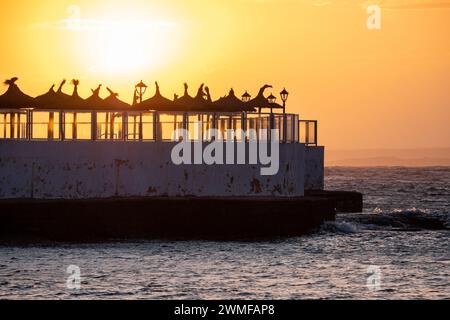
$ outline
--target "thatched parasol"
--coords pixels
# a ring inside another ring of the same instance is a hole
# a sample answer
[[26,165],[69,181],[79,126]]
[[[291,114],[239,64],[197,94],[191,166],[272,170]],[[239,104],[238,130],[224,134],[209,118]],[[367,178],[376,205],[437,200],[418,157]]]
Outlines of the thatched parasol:
[[34,102],[33,106],[38,109],[56,109],[60,106],[58,104],[58,100],[59,94],[58,96],[54,89],[55,85],[53,84],[47,93],[44,94],[36,97],[34,100]]
[[176,111],[192,111],[195,109],[196,99],[190,96],[188,92],[188,85],[186,82],[184,85],[184,95],[174,101],[174,109],[176,109]]
[[177,111],[187,111],[208,112],[212,112],[216,111],[211,98],[210,92],[208,87],[205,87],[203,83],[199,88],[196,96],[194,97],[189,96],[188,91],[188,87],[185,83],[185,91],[184,95],[180,98],[174,101],[174,105]]
[[72,84],[74,85],[74,90],[72,95],[68,95],[62,91],[63,88],[66,83],[66,80],[63,80],[59,86],[57,91],[54,91],[54,84],[47,93],[37,97],[34,100],[34,106],[37,109],[64,110],[79,110],[85,109],[85,101],[78,94],[78,90],[79,80],[72,80]]
[[160,88],[158,82],[155,82],[156,87],[156,91],[154,96],[140,103],[133,107],[134,108],[138,110],[145,110],[166,111],[171,111],[175,109],[175,105],[174,102],[162,96],[160,92]]
[[260,110],[263,108],[267,108],[271,109],[278,108],[283,108],[282,106],[275,103],[270,103],[268,97],[267,99],[264,95],[265,90],[273,87],[270,85],[264,85],[259,91],[258,95],[253,99],[246,103],[247,107],[252,108],[257,108]]
[[17,76],[13,78],[5,81],[3,84],[8,85],[8,89],[4,94],[0,96],[0,109],[14,109],[29,108],[33,107],[33,98],[29,96],[22,92],[16,84],[15,84],[18,79]]
[[228,95],[228,96],[223,97],[218,100],[214,102],[214,106],[220,111],[237,112],[247,111],[250,112],[255,111],[255,109],[251,107],[247,106],[248,105],[238,98],[237,98],[233,89],[231,89]]
[[73,108],[78,109],[83,109],[87,107],[86,102],[84,99],[79,96],[78,92],[78,88],[80,81],[77,79],[73,79],[71,82],[74,87],[72,95],[69,99],[69,105],[73,106]]
[[114,92],[109,88],[107,86],[107,89],[110,94],[111,95],[104,99],[104,107],[108,109],[109,110],[121,110],[125,111],[130,109],[131,106],[129,104],[118,99],[119,94]]
[[100,96],[100,92],[102,85],[101,83],[95,90],[91,88],[92,94],[92,95],[85,100],[85,106],[90,110],[103,110],[107,109],[107,106],[105,102]]
[[197,96],[194,98],[196,102],[194,109],[196,111],[212,112],[216,111],[211,96],[210,91],[208,87],[204,87],[203,83],[198,90]]
[[258,95],[247,103],[247,106],[257,108],[265,108],[269,104],[266,97],[264,95],[264,91],[269,88],[273,88],[272,87],[271,85],[265,85],[261,88],[260,89]]

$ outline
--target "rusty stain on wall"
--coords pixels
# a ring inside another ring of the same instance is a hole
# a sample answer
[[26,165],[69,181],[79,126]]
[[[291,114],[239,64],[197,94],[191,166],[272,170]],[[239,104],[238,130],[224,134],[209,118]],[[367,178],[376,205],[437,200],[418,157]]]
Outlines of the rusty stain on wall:
[[255,193],[258,194],[262,192],[261,185],[260,181],[258,179],[254,178],[250,181],[250,185],[251,189],[250,188],[251,193]]

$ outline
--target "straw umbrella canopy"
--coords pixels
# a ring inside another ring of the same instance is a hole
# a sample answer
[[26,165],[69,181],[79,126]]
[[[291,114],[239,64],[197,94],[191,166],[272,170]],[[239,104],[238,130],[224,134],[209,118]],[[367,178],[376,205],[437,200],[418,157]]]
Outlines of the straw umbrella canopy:
[[58,90],[56,92],[57,100],[56,102],[57,108],[64,109],[77,109],[81,106],[74,102],[73,100],[72,102],[71,96],[67,94],[62,91],[63,88],[66,83],[66,80],[64,79],[59,86]]
[[175,106],[173,101],[162,96],[160,90],[160,88],[158,82],[155,82],[156,87],[156,91],[154,96],[136,105],[134,108],[138,110],[147,110],[164,111],[168,111],[173,110]]
[[255,109],[251,107],[247,106],[248,105],[238,98],[237,98],[233,89],[231,89],[228,95],[228,96],[223,97],[214,102],[214,105],[218,110],[223,111],[238,112],[247,111],[251,112],[256,110]]
[[57,90],[58,91],[54,91],[54,85],[50,88],[48,92],[34,99],[34,105],[36,109],[65,110],[81,110],[85,108],[85,101],[78,94],[78,90],[79,80],[72,80],[72,84],[74,85],[74,90],[72,95],[68,95],[62,91],[63,88],[66,83],[66,80],[63,80]]
[[4,112],[3,111],[4,137],[6,137],[7,127],[7,114],[5,113],[10,113],[9,127],[10,137],[21,137],[21,120],[20,116],[17,116],[17,124],[16,121],[16,114],[20,114],[20,109],[25,108],[32,108],[34,99],[22,92],[16,84],[17,79],[19,78],[15,77],[5,81],[4,84],[8,85],[8,89],[4,94],[0,96],[0,112],[2,109],[7,112]]
[[215,110],[211,97],[210,93],[209,88],[204,86],[202,83],[199,88],[196,97],[190,97],[187,91],[188,88],[186,83],[185,85],[185,94],[180,98],[174,101],[174,105],[177,111],[185,111],[208,112],[214,112]]
[[4,94],[0,96],[0,109],[14,109],[29,108],[33,107],[34,99],[22,92],[16,84],[16,81],[19,79],[16,77],[5,81],[3,84],[8,85],[8,89]]
[[107,105],[104,100],[100,97],[100,92],[102,85],[100,84],[95,90],[91,88],[92,94],[92,95],[86,99],[84,104],[86,108],[87,108],[91,110],[105,110],[107,109]]
[[259,108],[257,109],[266,108],[275,108],[277,104],[270,104],[268,100],[264,95],[265,90],[273,87],[270,85],[264,85],[259,91],[258,95],[253,99],[249,101],[246,105],[250,108]]
[[77,110],[78,109],[83,109],[84,104],[84,100],[79,97],[77,91],[77,89],[79,82],[72,81],[72,84],[74,84],[74,91],[72,95],[65,94],[62,90],[63,86],[66,84],[66,80],[63,80],[58,89],[56,92],[57,98],[57,108],[61,109],[62,110],[73,109]]
[[33,106],[38,109],[57,109],[58,107],[58,96],[54,89],[55,85],[53,84],[47,93],[44,94],[36,97],[34,100],[34,104]]
[[72,95],[68,97],[67,105],[75,109],[83,109],[87,107],[86,105],[86,101],[78,95],[78,88],[80,81],[74,78],[71,82],[74,87]]
[[124,111],[129,110],[131,106],[127,103],[122,101],[123,100],[118,99],[118,93],[113,92],[110,88],[106,88],[110,94],[111,95],[104,99],[104,107],[111,110],[120,110]]
[[202,83],[198,90],[196,97],[194,99],[194,105],[192,108],[193,112],[194,111],[213,112],[216,111],[212,101],[210,93],[209,88],[204,86]]
[[184,95],[181,97],[175,100],[173,104],[176,111],[194,111],[196,103],[197,102],[195,98],[191,97],[188,92],[188,85],[186,82],[184,85]]

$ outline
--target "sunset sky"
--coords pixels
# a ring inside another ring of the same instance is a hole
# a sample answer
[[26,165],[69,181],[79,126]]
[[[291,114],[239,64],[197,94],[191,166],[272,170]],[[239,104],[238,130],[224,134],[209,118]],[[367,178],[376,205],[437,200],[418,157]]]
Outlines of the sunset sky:
[[[162,1],[138,0],[117,1],[109,0],[44,0],[36,1],[16,0],[2,3],[0,14],[0,79],[19,77],[19,86],[27,93],[34,96],[46,92],[52,84],[66,79],[81,78],[81,93],[85,98],[100,82],[119,92],[122,99],[131,103],[134,85],[142,79],[151,86],[147,98],[154,93],[154,80],[159,80],[163,94],[170,98],[183,92],[183,82],[189,82],[192,96],[203,81],[210,87],[214,98],[225,95],[232,86],[240,94],[247,90],[255,95],[259,87],[266,83],[273,84],[276,96],[285,87],[289,90],[288,112],[300,113],[302,118],[319,120],[319,143],[334,149],[450,147],[450,1],[425,1],[387,0],[383,1],[285,0],[166,0]],[[368,3],[379,3],[382,8],[382,30],[369,30],[366,25]],[[70,93],[72,88],[68,85],[65,90]]]

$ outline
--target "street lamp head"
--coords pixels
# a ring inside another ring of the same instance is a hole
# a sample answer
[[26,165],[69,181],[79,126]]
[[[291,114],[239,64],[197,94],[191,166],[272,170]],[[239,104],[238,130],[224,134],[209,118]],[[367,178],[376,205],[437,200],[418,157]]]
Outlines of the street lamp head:
[[281,100],[284,102],[282,103],[286,103],[286,102],[288,98],[289,94],[285,88],[284,87],[283,91],[280,92]]
[[134,87],[139,88],[144,88],[142,89],[149,87],[144,83],[143,82],[141,79],[140,83],[139,83]]
[[242,101],[245,103],[249,102],[251,98],[251,95],[246,91],[242,96]]
[[143,93],[141,94],[145,94],[145,93],[148,87],[141,79],[140,83],[139,83],[134,87],[141,92]]
[[267,98],[267,99],[270,104],[274,104],[275,103],[277,98],[272,94]]

